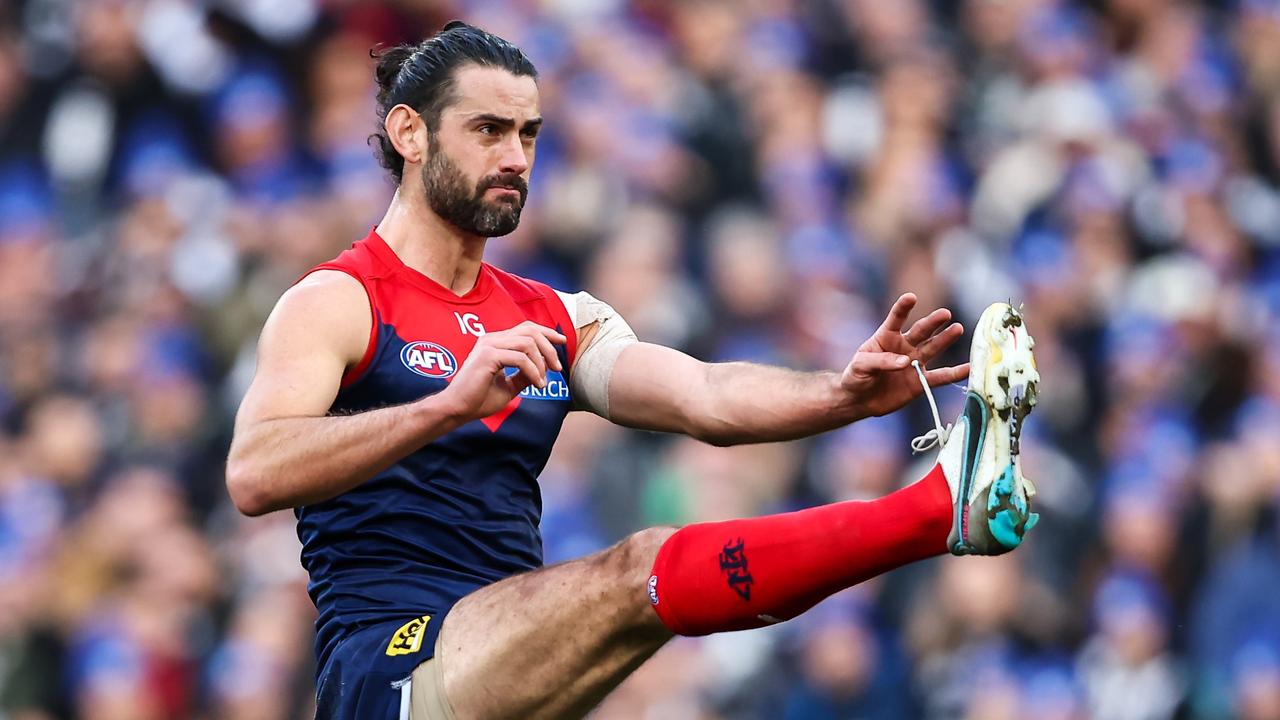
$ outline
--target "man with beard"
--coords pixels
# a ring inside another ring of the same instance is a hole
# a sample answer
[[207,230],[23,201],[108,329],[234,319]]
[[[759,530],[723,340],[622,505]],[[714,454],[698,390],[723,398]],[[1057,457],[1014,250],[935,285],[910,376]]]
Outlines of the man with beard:
[[[379,226],[337,258],[316,268],[282,296],[262,332],[257,372],[240,408],[227,467],[228,490],[237,507],[250,516],[293,506],[317,609],[317,705],[320,718],[560,718],[581,716],[674,634],[695,635],[757,627],[795,617],[831,593],[908,562],[943,553],[998,554],[1015,548],[1034,521],[1017,455],[1019,424],[1033,403],[1036,381],[1031,342],[1019,313],[1004,303],[991,306],[978,323],[970,366],[922,369],[963,332],[941,308],[903,329],[916,298],[904,294],[842,372],[804,373],[743,363],[705,364],[672,349],[640,342],[612,308],[585,293],[567,295],[483,263],[486,240],[515,230],[525,199],[541,120],[535,70],[518,48],[477,28],[453,22],[432,39],[383,52],[377,63],[380,155],[399,187]],[[644,530],[595,555],[543,569],[538,478],[567,412],[583,408],[626,426],[682,433],[719,445],[798,438],[896,410],[929,388],[968,377],[970,393],[956,431],[938,425],[917,448],[941,445],[938,465],[921,481],[876,501],[838,503],[783,515]]]

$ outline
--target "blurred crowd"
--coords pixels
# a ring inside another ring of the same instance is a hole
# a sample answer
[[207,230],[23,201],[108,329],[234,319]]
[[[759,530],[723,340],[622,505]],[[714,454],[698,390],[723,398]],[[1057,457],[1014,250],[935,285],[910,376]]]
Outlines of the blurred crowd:
[[[233,414],[251,373],[257,332],[276,298],[299,274],[360,238],[379,219],[392,190],[366,141],[375,128],[370,47],[419,39],[458,17],[519,43],[539,67],[544,127],[526,216],[516,234],[489,243],[490,262],[566,289],[585,288],[614,305],[643,337],[713,360],[743,359],[813,369],[842,367],[904,289],[970,323],[991,300],[1024,302],[1045,383],[1022,448],[1044,518],[1022,551],[996,559],[946,558],[911,566],[837,596],[798,620],[764,630],[670,643],[596,714],[602,720],[699,720],[1280,718],[1280,0],[493,0],[6,0],[0,7],[0,719],[289,720],[312,717],[312,620],[291,513],[247,520],[230,508],[221,477]],[[642,526],[752,515],[886,493],[922,475],[930,459],[910,456],[909,439],[932,425],[924,403],[808,441],[717,450],[688,439],[630,432],[581,413],[571,416],[543,478],[547,561],[587,554]],[[945,416],[959,411],[959,388],[938,392]]]

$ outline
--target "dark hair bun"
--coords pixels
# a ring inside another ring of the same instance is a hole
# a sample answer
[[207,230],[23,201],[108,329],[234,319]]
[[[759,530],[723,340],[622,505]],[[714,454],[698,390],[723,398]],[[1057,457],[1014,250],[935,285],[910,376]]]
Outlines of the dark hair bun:
[[380,89],[380,95],[384,95],[390,92],[405,62],[411,57],[415,50],[413,46],[400,45],[389,48],[375,51],[370,54],[377,60],[375,72],[376,81]]

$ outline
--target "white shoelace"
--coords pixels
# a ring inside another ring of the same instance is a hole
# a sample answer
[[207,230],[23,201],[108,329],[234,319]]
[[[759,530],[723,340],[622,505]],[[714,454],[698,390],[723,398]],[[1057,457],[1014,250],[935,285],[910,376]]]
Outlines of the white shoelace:
[[924,434],[915,438],[911,442],[912,454],[919,454],[946,443],[953,426],[949,424],[944,427],[941,422],[937,406],[927,379],[921,365],[918,360],[913,360],[911,364],[916,371],[931,409],[934,421],[935,427]]

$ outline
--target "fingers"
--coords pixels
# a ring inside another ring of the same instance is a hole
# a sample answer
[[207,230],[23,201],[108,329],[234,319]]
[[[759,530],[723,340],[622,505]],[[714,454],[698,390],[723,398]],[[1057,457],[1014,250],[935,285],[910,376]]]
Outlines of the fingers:
[[540,367],[529,353],[511,349],[494,349],[493,354],[494,359],[501,368],[513,368],[517,369],[517,374],[526,386],[530,385],[540,388],[546,386],[545,367]]
[[541,335],[547,338],[555,344],[563,344],[567,342],[567,338],[561,333],[552,328],[547,327],[530,320],[526,320],[510,330],[505,332],[516,332]]
[[915,352],[922,363],[926,363],[939,355],[963,335],[963,327],[958,323],[953,323],[917,346]]
[[940,308],[935,310],[928,315],[916,321],[904,334],[905,339],[913,346],[917,346],[932,337],[951,320],[951,310],[944,308]]
[[895,302],[880,329],[896,333],[900,331],[917,302],[917,297],[912,293],[904,293]]
[[513,334],[526,336],[534,341],[547,366],[554,370],[563,371],[562,365],[554,346],[566,344],[567,340],[565,336],[555,330],[531,321],[525,321],[508,331]]
[[544,382],[547,368],[547,360],[533,337],[525,335],[513,335],[498,341],[499,347],[520,352],[530,359],[538,371],[538,378],[532,382],[540,388]]
[[535,333],[532,337],[536,344],[538,349],[545,361],[547,366],[556,371],[564,371],[559,357],[551,340],[544,333]]
[[[852,370],[856,372],[869,374],[880,371],[898,371],[910,367],[910,357],[894,353],[883,353],[863,352],[856,357]],[[968,378],[970,367],[969,362],[956,366],[925,370],[925,377],[931,387],[950,384],[962,381]]]
[[543,338],[553,345],[564,345],[567,341],[566,336],[555,330],[532,321],[527,320],[507,330],[491,332],[482,337],[480,342],[497,342],[505,338],[517,336],[533,338]]
[[927,370],[925,373],[926,380],[931,387],[935,387],[960,382],[968,378],[970,370],[970,363],[966,363],[957,366]]
[[911,360],[908,356],[890,352],[860,352],[855,357],[853,371],[858,372],[894,371],[909,367]]
[[[555,348],[555,344],[564,344],[567,340],[563,334],[529,320],[511,329],[487,334],[477,342],[477,349],[490,348],[503,352],[501,358],[510,358],[506,351],[519,353],[527,359],[534,372],[528,376],[529,383],[540,388],[545,386],[547,369],[562,371],[563,367]],[[501,367],[523,368],[524,366],[501,361]]]

